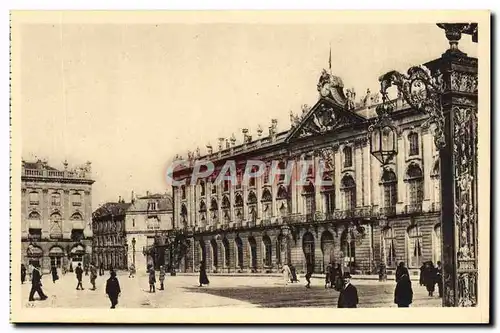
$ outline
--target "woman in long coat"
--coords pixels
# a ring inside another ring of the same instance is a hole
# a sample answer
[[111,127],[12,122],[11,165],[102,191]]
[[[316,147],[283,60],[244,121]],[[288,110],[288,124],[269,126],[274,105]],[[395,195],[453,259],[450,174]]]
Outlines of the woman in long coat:
[[206,266],[205,261],[201,261],[200,264],[200,268],[199,283],[200,283],[199,287],[202,287],[204,284],[209,285],[209,280],[206,271]]
[[408,307],[412,303],[413,297],[413,293],[411,284],[411,280],[407,274],[403,274],[399,279],[396,286],[395,290],[394,299],[394,303],[398,305],[398,307]]
[[428,295],[432,297],[435,290],[436,278],[436,270],[432,262],[430,262],[430,261],[426,263],[426,267],[424,270],[424,283],[428,292]]
[[160,286],[159,290],[164,290],[164,282],[166,273],[163,264],[161,267],[160,265],[160,269],[159,276]]

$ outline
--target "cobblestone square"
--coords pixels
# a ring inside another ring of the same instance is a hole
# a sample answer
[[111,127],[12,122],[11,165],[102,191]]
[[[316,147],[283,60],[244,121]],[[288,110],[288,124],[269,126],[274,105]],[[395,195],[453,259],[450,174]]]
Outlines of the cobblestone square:
[[[122,292],[117,308],[197,308],[220,307],[266,307],[270,308],[285,307],[337,307],[338,292],[331,289],[325,289],[323,280],[318,278],[312,280],[312,285],[310,289],[305,288],[305,279],[300,277],[300,282],[284,286],[282,278],[274,276],[210,276],[210,286],[198,287],[198,277],[194,275],[167,276],[164,291],[157,290],[156,293],[149,293],[148,276],[140,274],[133,278],[128,278],[128,274],[122,272],[118,274]],[[35,302],[27,302],[31,285],[28,281],[22,287],[22,297],[24,306],[44,308],[48,307],[61,308],[109,308],[109,301],[105,294],[105,284],[109,274],[97,278],[97,291],[90,290],[89,276],[84,276],[83,285],[85,290],[76,290],[77,281],[74,274],[68,273],[53,284],[50,275],[43,275],[43,291],[49,298],[45,301],[41,301],[35,296]],[[378,307],[396,307],[393,301],[394,281],[380,282],[372,280],[359,280],[353,279],[353,283],[358,289],[360,302],[359,307],[365,308]],[[424,287],[413,281],[414,301],[412,307],[441,307],[441,299],[437,297],[429,297]]]

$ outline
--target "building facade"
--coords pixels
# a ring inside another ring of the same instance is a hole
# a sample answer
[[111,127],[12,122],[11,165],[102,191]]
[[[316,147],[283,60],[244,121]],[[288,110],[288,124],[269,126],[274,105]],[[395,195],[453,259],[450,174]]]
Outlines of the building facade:
[[[258,139],[253,139],[245,129],[243,143],[237,146],[234,138],[219,141],[219,151],[214,152],[210,146],[206,156],[190,153],[183,165],[175,169],[174,180],[188,180],[185,185],[173,186],[174,214],[174,226],[188,235],[190,246],[179,268],[184,271],[196,270],[200,261],[205,259],[209,272],[277,272],[284,263],[291,263],[303,272],[309,262],[317,273],[323,272],[328,263],[337,263],[352,273],[376,274],[380,264],[384,262],[390,274],[402,260],[415,274],[424,261],[441,261],[441,246],[439,156],[433,141],[434,126],[427,125],[427,117],[415,111],[399,97],[394,98],[395,109],[392,115],[397,130],[394,137],[384,137],[384,143],[393,142],[398,152],[386,165],[382,165],[371,153],[368,131],[376,116],[376,107],[380,102],[378,94],[367,93],[358,101],[353,90],[344,91],[341,79],[324,70],[317,85],[319,99],[313,107],[303,106],[301,115],[290,115],[292,125],[289,130],[277,133],[275,121],[269,128],[269,134],[262,136],[262,130],[258,130]],[[245,184],[240,182],[248,160],[259,160],[266,163],[266,172]],[[238,182],[234,185],[227,181],[217,184],[214,179],[228,160],[235,161]],[[216,172],[192,185],[190,180],[194,164],[212,161]],[[274,163],[283,172],[294,161],[295,166],[303,165],[305,161],[312,163],[311,167],[294,167],[290,182],[285,182],[284,176],[269,175]],[[318,177],[331,184],[323,187],[315,181]],[[298,183],[305,176],[306,183]]]
[[26,265],[36,263],[40,265],[43,271],[48,271],[53,264],[59,268],[73,266],[79,262],[86,263],[90,259],[92,240],[91,218],[92,210],[92,184],[91,165],[89,161],[83,166],[68,170],[68,163],[64,161],[64,170],[59,170],[49,165],[46,161],[39,160],[35,162],[22,161],[21,187],[22,231],[22,262]]
[[127,241],[125,229],[125,224],[126,212],[130,205],[120,198],[117,202],[109,202],[101,206],[94,212],[92,217],[93,243],[93,255],[92,260],[99,268],[101,265],[106,269],[127,269]]
[[148,193],[144,196],[136,196],[132,191],[131,203],[127,210],[125,220],[125,226],[128,249],[128,254],[127,261],[129,266],[133,263],[137,270],[146,270],[148,264],[151,264],[158,268],[159,264],[165,264],[165,251],[152,251],[159,238],[165,231],[172,230],[173,224],[173,208],[172,197],[167,194],[152,194]]

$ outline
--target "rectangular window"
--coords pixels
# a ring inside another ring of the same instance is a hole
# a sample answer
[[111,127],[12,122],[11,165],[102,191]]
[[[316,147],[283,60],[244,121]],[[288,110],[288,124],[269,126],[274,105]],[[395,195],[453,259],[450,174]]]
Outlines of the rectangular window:
[[409,154],[410,156],[419,155],[419,137],[417,133],[411,133],[408,135],[409,147]]
[[39,197],[37,192],[31,192],[29,195],[29,201],[30,205],[38,205],[39,203]]
[[335,209],[335,199],[334,192],[332,191],[330,192],[325,192],[326,210],[327,213],[332,213]]
[[53,193],[51,197],[51,204],[54,206],[60,206],[61,204],[61,198],[59,193]]
[[135,227],[135,219],[132,219],[132,227]]
[[81,201],[81,195],[79,193],[75,193],[73,194],[72,195],[72,205],[75,206],[81,206],[82,202]]

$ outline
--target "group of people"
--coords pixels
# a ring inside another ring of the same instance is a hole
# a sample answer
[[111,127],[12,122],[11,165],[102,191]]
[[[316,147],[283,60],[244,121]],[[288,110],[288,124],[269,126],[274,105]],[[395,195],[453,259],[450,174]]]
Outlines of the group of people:
[[[24,284],[28,272],[32,286],[29,295],[29,302],[34,301],[35,294],[38,294],[42,301],[48,298],[44,293],[42,289],[42,278],[43,274],[38,263],[30,264],[28,270],[25,265],[21,263],[21,283]],[[118,303],[118,298],[121,293],[119,282],[116,276],[116,272],[112,269],[110,272],[110,277],[107,281],[105,291],[111,302],[111,308],[115,308]],[[82,282],[84,271],[80,262],[74,270],[77,280],[77,290],[84,290]],[[98,271],[96,266],[92,263],[89,267],[90,273],[90,282],[92,286],[91,290],[96,290],[96,286],[95,284]],[[57,267],[53,264],[50,271],[53,283],[55,283],[59,279]]]
[[428,261],[423,264],[420,268],[420,277],[419,282],[421,286],[425,286],[428,292],[428,296],[434,296],[435,289],[436,283],[438,287],[438,293],[439,297],[443,297],[443,291],[442,270],[442,266],[440,261],[436,262],[437,266],[435,267],[432,261]]

